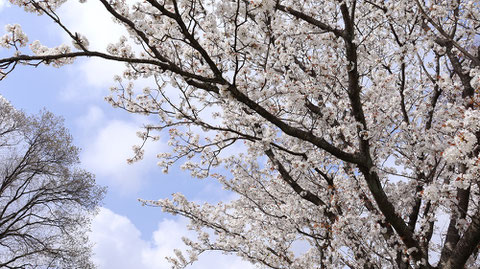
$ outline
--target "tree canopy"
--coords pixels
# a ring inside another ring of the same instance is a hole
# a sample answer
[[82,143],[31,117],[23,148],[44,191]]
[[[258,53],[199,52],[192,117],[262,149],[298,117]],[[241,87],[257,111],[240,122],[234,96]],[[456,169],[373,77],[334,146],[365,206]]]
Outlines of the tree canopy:
[[89,173],[78,168],[78,149],[71,144],[71,137],[63,126],[63,120],[44,110],[36,116],[27,116],[13,107],[0,95],[0,268],[95,268],[90,258],[91,250],[87,235],[89,222],[103,197],[104,189],[95,184],[94,177]]
[[[15,50],[11,57],[0,60],[3,75],[11,72],[17,64],[59,66],[70,63],[77,57],[98,57],[127,65],[124,73],[117,77],[107,102],[128,112],[156,116],[157,123],[149,125],[139,134],[144,141],[158,139],[159,135],[168,134],[171,151],[158,154],[164,172],[178,160],[194,177],[215,177],[225,188],[238,194],[237,198],[227,203],[197,205],[178,193],[171,199],[142,202],[191,219],[191,228],[198,231],[198,240],[184,240],[191,248],[189,258],[180,253],[170,261],[178,268],[185,267],[203,251],[218,250],[239,255],[266,268],[456,268],[480,266],[478,247],[480,239],[479,177],[480,99],[480,7],[477,1],[454,1],[312,0],[300,1],[278,0],[147,0],[143,1],[99,0],[116,22],[124,26],[130,35],[101,51],[89,50],[87,37],[64,25],[55,9],[66,1],[17,0],[12,2],[28,11],[50,17],[72,40],[73,44],[49,48],[36,41],[30,44],[31,53],[25,54],[20,48],[28,43],[19,25],[9,25],[0,45]],[[137,89],[133,81],[142,78],[150,79],[152,87]],[[132,161],[140,160],[144,150],[139,146]],[[238,145],[246,149],[236,155],[230,150]]]

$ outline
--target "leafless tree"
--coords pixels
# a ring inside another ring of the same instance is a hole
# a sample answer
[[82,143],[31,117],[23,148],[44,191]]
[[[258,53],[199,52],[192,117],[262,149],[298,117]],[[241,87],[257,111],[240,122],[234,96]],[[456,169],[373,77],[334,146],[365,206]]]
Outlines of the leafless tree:
[[63,120],[44,110],[34,116],[26,116],[23,112],[16,110],[4,99],[0,96],[0,268],[95,268],[90,259],[91,251],[87,236],[89,222],[101,200],[105,189],[96,185],[93,175],[79,168],[78,148],[72,145],[72,138],[63,124]]

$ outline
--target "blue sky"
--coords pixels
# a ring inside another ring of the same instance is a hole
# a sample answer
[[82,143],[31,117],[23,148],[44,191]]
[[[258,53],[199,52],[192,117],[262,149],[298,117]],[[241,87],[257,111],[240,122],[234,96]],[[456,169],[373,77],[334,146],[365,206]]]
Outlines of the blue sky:
[[[182,248],[181,237],[187,235],[194,235],[186,230],[186,220],[163,213],[160,208],[142,207],[136,198],[151,199],[160,199],[169,197],[173,192],[182,192],[189,200],[213,202],[231,199],[232,194],[223,191],[219,185],[211,179],[198,180],[190,178],[189,173],[181,171],[178,167],[173,167],[167,175],[163,174],[160,168],[156,166],[156,154],[167,148],[165,135],[156,143],[149,144],[143,161],[130,165],[125,160],[133,154],[131,147],[141,141],[134,135],[147,120],[144,116],[132,115],[108,105],[103,99],[109,92],[109,88],[113,83],[112,76],[123,69],[123,65],[95,59],[77,59],[75,64],[58,69],[51,67],[40,67],[36,68],[20,66],[0,83],[0,93],[16,107],[30,114],[35,113],[44,108],[62,117],[74,138],[74,143],[82,149],[81,158],[83,167],[96,175],[98,184],[109,187],[102,209],[93,222],[91,239],[95,244],[95,260],[101,268],[137,268],[141,269],[162,268],[171,268],[163,256],[173,255],[173,248]],[[76,1],[70,1],[58,11],[65,23],[73,29],[90,37],[91,48],[103,50],[109,42],[115,42],[122,30],[113,24],[101,7],[94,0],[81,5]],[[65,43],[70,44],[65,35],[47,18],[25,13],[20,8],[8,5],[5,0],[0,0],[0,24],[19,23],[31,42],[38,39],[45,45],[53,47]],[[201,256],[199,262],[190,268],[249,268],[248,264],[235,257],[215,253]],[[0,49],[0,57],[10,56],[11,51]]]

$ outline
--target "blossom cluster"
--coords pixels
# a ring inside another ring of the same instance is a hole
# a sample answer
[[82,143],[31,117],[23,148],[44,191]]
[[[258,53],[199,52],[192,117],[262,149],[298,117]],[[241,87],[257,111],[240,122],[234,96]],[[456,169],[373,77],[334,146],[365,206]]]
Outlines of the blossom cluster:
[[[183,268],[204,251],[219,250],[237,254],[252,262],[271,268],[360,268],[364,267],[395,268],[465,265],[474,268],[480,264],[478,255],[472,252],[468,260],[458,261],[464,256],[451,254],[469,241],[467,231],[474,230],[479,219],[480,131],[480,64],[478,47],[480,7],[472,1],[441,2],[399,1],[313,1],[265,0],[243,1],[176,1],[103,1],[116,21],[127,28],[129,36],[122,36],[102,52],[94,54],[86,49],[87,39],[79,35],[73,36],[74,46],[88,56],[100,56],[126,65],[124,72],[115,77],[110,95],[105,98],[112,106],[157,119],[138,134],[142,143],[134,148],[133,162],[143,158],[143,146],[149,139],[166,141],[170,149],[158,155],[158,164],[166,174],[176,162],[196,179],[214,178],[228,190],[238,194],[235,199],[227,203],[197,205],[178,193],[170,199],[143,202],[191,219],[191,228],[199,233],[197,240],[184,240],[191,248],[189,256],[178,252],[169,260],[178,268]],[[30,47],[36,55],[44,57],[69,53],[70,47],[46,48],[36,41]],[[295,244],[306,244],[308,250],[298,253]],[[43,1],[40,6],[52,2],[51,13],[61,1]],[[149,83],[148,87],[136,87],[135,80]],[[447,217],[449,224],[441,223]]]

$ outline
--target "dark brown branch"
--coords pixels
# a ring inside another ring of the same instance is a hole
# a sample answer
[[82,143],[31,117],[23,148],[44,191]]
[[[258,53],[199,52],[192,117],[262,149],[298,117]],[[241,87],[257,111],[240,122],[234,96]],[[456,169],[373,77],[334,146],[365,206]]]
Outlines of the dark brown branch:
[[[457,43],[441,26],[441,25],[436,23],[426,12],[419,0],[415,0],[416,3],[423,17],[441,34],[443,38],[438,38],[435,40],[438,45],[445,46],[452,45],[462,52],[466,57],[470,59],[475,66],[480,66],[480,59],[476,57],[471,54],[464,48]],[[429,30],[429,26],[424,23],[423,27]]]
[[447,269],[463,268],[465,264],[468,259],[477,248],[480,242],[480,211],[477,210],[475,214],[472,219],[472,222],[456,245],[451,254],[449,258],[446,262],[443,268]]
[[[265,151],[265,153],[269,158],[272,163],[276,166],[282,178],[287,184],[291,186],[294,191],[304,199],[312,203],[317,206],[327,206],[325,202],[324,202],[317,196],[309,191],[304,189],[294,180],[286,169],[283,165],[275,156],[272,150],[270,149]],[[335,219],[333,215],[329,217]]]
[[[175,10],[175,13],[168,11],[164,6],[160,5],[157,1],[151,0],[147,0],[150,4],[156,8],[161,12],[167,16],[175,20],[181,29],[182,33],[189,42],[189,45],[200,53],[205,61],[206,61],[209,67],[218,79],[222,79],[222,73],[212,59],[208,53],[200,44],[195,38],[193,34],[190,33],[187,27],[181,17],[181,14],[178,8],[176,1],[173,1]],[[225,79],[223,82],[226,83]],[[104,1],[106,0],[101,0]]]
[[399,89],[401,99],[400,101],[401,109],[403,117],[403,120],[408,124],[410,123],[409,120],[408,114],[405,103],[405,98],[404,93],[406,81],[406,77],[405,73],[406,65],[404,62],[402,62],[401,67],[401,68],[400,89],[400,91]]
[[361,157],[355,154],[349,153],[341,150],[328,142],[324,139],[316,136],[312,133],[293,127],[289,125],[274,115],[269,112],[264,108],[249,98],[243,93],[237,89],[233,84],[228,87],[228,91],[232,94],[234,98],[247,106],[256,112],[265,119],[272,123],[279,128],[286,134],[300,139],[311,143],[331,154],[336,157],[342,160],[350,163],[359,164],[364,161]]
[[[389,200],[382,187],[379,176],[373,169],[375,168],[370,152],[370,146],[368,140],[363,138],[359,134],[360,154],[364,157],[365,163],[357,165],[363,175],[379,209],[385,217],[387,222],[394,228],[404,243],[408,248],[417,248],[411,254],[415,261],[419,261],[428,255],[421,250],[419,243],[412,232],[408,227],[403,219],[397,214],[393,205]],[[359,83],[359,75],[357,67],[357,55],[356,46],[353,41],[354,39],[354,23],[351,17],[346,3],[342,3],[340,7],[345,26],[345,33],[343,38],[345,43],[346,56],[348,63],[348,93],[353,115],[356,121],[361,124],[364,130],[368,130],[364,114],[360,97],[361,87]],[[426,267],[430,267],[428,264]]]
[[[434,94],[432,95],[430,105],[431,103],[431,108],[429,112],[428,111],[427,120],[425,126],[427,130],[431,129],[434,114],[437,103],[441,94],[442,94],[442,90],[439,86],[437,82],[432,79],[430,75],[425,68],[422,61],[422,66],[427,74],[434,84]],[[437,53],[436,58],[436,77],[440,77],[440,57]]]
[[62,59],[78,57],[97,57],[109,60],[134,64],[149,64],[160,67],[163,70],[168,70],[172,72],[182,76],[186,78],[194,79],[202,82],[209,83],[217,83],[222,84],[223,82],[218,79],[201,76],[183,70],[176,65],[163,62],[154,59],[136,58],[132,58],[117,56],[95,51],[82,51],[78,52],[73,52],[61,54],[49,55],[20,55],[8,58],[4,58],[0,59],[0,67],[7,66],[14,63],[20,62],[39,61],[46,62]]
[[134,31],[138,36],[148,47],[153,53],[157,59],[163,62],[169,63],[170,61],[168,59],[161,55],[157,48],[151,45],[149,37],[143,32],[138,29],[135,25],[136,24],[124,16],[120,14],[105,0],[100,0],[101,4],[102,3],[109,13],[113,15],[114,17],[122,22]]
[[[468,204],[470,196],[470,188],[466,189],[457,189],[457,196],[458,204],[456,209],[459,212],[452,212],[451,214],[448,228],[444,246],[442,250],[440,260],[440,264],[444,264],[453,254],[455,248],[460,239],[460,233],[457,227],[457,221],[461,219],[466,219],[466,211],[468,208]],[[473,221],[471,225],[474,225]]]
[[289,7],[279,4],[277,4],[276,7],[277,9],[292,15],[297,18],[307,22],[325,31],[333,33],[335,36],[340,37],[344,35],[344,31],[333,27],[318,20],[304,13]]

